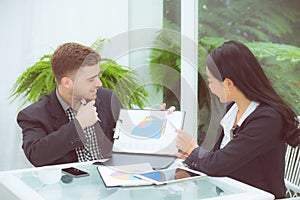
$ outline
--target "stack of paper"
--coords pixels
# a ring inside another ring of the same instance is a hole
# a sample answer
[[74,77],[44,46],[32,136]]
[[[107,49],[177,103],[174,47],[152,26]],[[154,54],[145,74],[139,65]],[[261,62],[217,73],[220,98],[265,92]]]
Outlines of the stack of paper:
[[152,182],[140,179],[134,176],[136,174],[153,171],[152,166],[148,163],[142,163],[140,164],[127,165],[117,166],[98,166],[97,169],[106,187],[116,187],[135,186],[150,185],[154,184]]

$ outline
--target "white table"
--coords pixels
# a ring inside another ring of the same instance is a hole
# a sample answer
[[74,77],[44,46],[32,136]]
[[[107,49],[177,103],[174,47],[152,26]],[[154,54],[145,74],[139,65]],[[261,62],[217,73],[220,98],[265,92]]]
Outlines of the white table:
[[[96,169],[97,166],[92,164],[92,162],[86,162],[84,163],[75,163],[45,167],[33,168],[9,171],[0,172],[0,199],[10,200],[11,199],[20,199],[29,200],[49,199],[53,200],[58,199],[73,199],[85,199],[89,200],[94,199],[104,199],[108,200],[117,199],[140,199],[144,200],[173,199],[189,200],[196,199],[204,199],[215,200],[219,199],[226,200],[239,199],[248,200],[268,200],[274,199],[274,196],[268,193],[240,182],[226,177],[219,178],[207,176],[199,179],[170,184],[159,186],[153,186],[118,188],[106,188],[103,183]],[[54,184],[43,184],[35,174],[39,170],[56,167],[61,168],[69,167],[70,166],[74,166],[78,168],[89,172],[90,175],[86,177],[76,178],[70,183],[67,184],[60,181]],[[178,163],[173,164],[177,165]]]

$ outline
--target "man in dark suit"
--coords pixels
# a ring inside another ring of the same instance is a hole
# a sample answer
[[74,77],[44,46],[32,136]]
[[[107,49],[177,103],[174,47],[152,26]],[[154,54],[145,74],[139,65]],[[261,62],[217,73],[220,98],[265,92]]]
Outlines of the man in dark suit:
[[57,82],[57,86],[51,93],[46,95],[37,102],[29,106],[20,112],[17,117],[17,122],[22,129],[23,137],[23,147],[25,154],[30,162],[36,166],[41,166],[82,161],[93,160],[110,157],[113,143],[113,130],[121,107],[121,103],[113,91],[107,89],[101,88],[102,84],[99,78],[100,69],[99,64],[100,58],[99,54],[90,48],[76,43],[66,43],[58,48],[54,53],[51,62],[52,70]]

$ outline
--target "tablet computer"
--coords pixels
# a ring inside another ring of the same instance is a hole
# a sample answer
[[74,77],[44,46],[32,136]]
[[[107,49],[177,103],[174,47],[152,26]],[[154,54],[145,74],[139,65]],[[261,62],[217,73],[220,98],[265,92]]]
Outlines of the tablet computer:
[[165,184],[170,183],[181,181],[194,179],[199,178],[204,176],[206,175],[202,173],[194,170],[189,169],[189,168],[178,167],[176,168],[175,168],[160,170],[153,171],[139,174],[136,174],[135,176],[141,179],[149,181],[157,185]]

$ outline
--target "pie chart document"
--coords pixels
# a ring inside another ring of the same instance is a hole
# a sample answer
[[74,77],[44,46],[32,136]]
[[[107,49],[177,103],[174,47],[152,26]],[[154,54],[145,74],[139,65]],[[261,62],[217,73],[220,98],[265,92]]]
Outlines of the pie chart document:
[[146,154],[169,155],[174,155],[175,152],[177,152],[176,144],[176,140],[177,134],[175,131],[177,129],[182,129],[184,124],[185,112],[183,111],[175,111],[171,114],[167,114],[167,111],[157,110],[149,110],[127,109],[121,109],[120,114],[118,120],[116,124],[114,135],[115,141],[114,140],[113,152],[141,153]]

